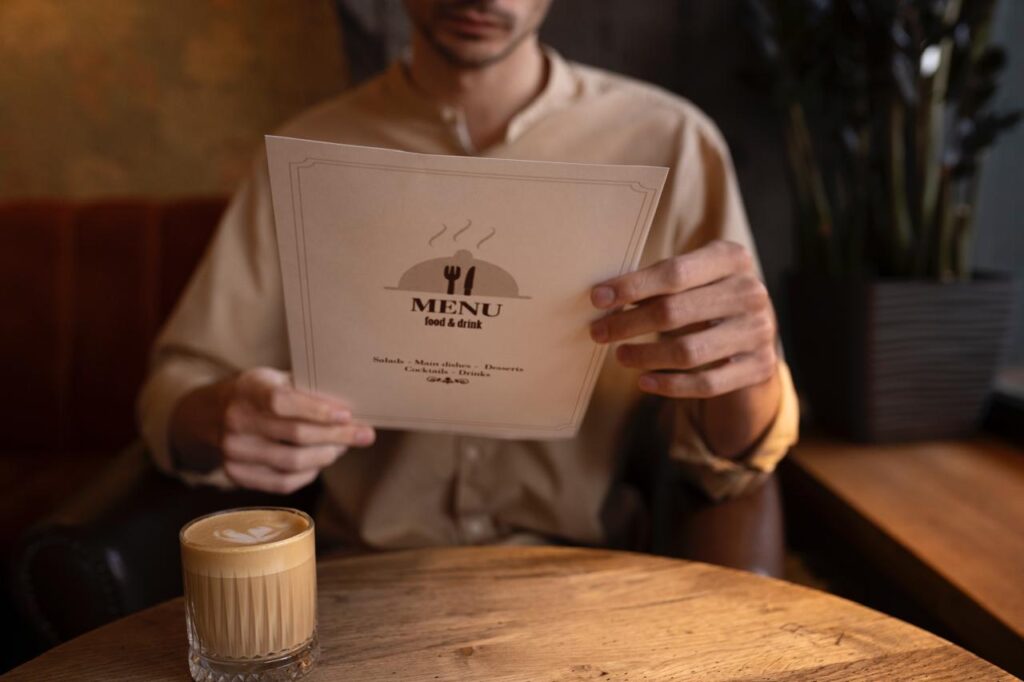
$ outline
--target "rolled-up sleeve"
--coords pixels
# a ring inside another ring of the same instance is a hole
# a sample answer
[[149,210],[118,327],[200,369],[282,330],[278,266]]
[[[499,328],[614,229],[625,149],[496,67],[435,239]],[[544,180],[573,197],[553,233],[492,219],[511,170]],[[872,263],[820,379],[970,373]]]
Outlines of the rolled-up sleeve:
[[697,425],[696,402],[688,400],[676,401],[673,407],[673,431],[669,452],[684,477],[705,492],[711,499],[721,500],[739,496],[759,486],[774,470],[777,464],[797,441],[799,429],[799,415],[798,400],[786,362],[779,362],[779,373],[781,394],[779,406],[773,421],[750,451],[739,459],[728,459],[714,454],[708,446]]
[[140,430],[157,467],[188,482],[229,486],[229,481],[220,468],[206,473],[179,470],[170,440],[170,424],[177,404],[189,392],[224,378],[244,368],[264,366],[287,370],[290,365],[281,280],[265,153],[259,153],[250,174],[233,197],[208,248],[184,292],[153,346],[149,375],[138,397],[137,413]]
[[161,350],[161,358],[155,360],[153,369],[139,396],[138,405],[138,421],[141,435],[156,466],[165,473],[174,475],[191,484],[203,484],[230,487],[229,481],[221,468],[202,473],[178,470],[170,441],[169,427],[173,412],[181,398],[193,390],[213,383],[229,375],[229,371],[203,359],[190,357],[184,353],[165,348]]

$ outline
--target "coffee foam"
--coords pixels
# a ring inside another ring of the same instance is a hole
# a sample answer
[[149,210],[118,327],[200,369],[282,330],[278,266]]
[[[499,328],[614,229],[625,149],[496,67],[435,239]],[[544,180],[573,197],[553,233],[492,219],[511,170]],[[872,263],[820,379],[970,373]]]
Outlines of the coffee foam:
[[249,577],[288,570],[304,562],[314,555],[313,522],[308,516],[298,511],[284,508],[244,508],[203,516],[186,525],[180,533],[183,570],[221,577]]

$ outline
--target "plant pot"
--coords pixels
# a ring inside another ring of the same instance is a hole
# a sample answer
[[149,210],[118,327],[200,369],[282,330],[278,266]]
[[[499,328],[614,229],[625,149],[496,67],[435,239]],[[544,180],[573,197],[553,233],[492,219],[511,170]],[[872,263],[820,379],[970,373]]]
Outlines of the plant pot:
[[915,280],[878,280],[839,282],[800,275],[789,277],[796,383],[809,403],[811,420],[829,430],[853,440],[876,442],[962,437],[976,430],[991,392],[994,376],[1007,344],[1016,289],[1010,276],[981,276],[970,282],[945,283]]

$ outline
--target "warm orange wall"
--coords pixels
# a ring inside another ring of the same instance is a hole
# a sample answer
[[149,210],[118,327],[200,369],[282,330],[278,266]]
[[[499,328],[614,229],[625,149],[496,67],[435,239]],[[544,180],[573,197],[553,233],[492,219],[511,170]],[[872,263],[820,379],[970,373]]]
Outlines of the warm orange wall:
[[330,0],[0,0],[0,199],[27,196],[182,195],[226,192],[237,182],[261,136],[298,110],[342,89],[346,79],[339,34]]

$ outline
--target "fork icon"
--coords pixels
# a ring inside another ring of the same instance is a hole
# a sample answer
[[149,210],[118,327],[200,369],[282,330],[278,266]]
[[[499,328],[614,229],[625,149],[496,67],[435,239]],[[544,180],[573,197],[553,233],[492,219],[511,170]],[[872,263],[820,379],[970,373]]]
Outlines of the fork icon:
[[445,279],[448,281],[447,294],[450,295],[454,294],[455,283],[459,278],[461,274],[461,268],[458,266],[445,266],[443,271]]

